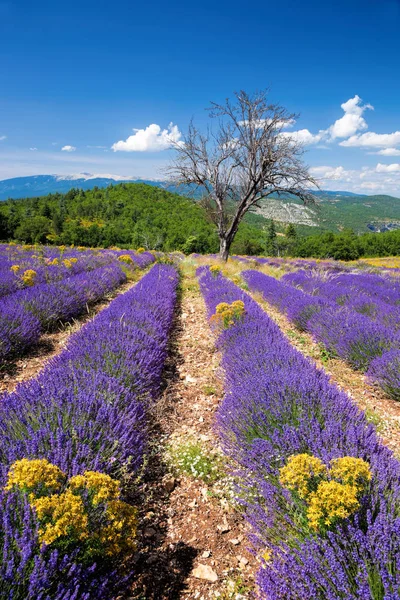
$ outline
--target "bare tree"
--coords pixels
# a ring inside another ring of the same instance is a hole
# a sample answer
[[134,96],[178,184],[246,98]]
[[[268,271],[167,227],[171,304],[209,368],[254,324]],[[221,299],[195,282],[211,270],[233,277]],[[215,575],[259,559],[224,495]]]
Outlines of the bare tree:
[[218,120],[217,130],[208,129],[207,134],[202,134],[192,122],[182,142],[173,143],[176,153],[174,161],[167,170],[175,184],[200,188],[203,192],[202,203],[210,219],[217,227],[220,243],[220,258],[228,260],[229,251],[241,221],[248,211],[260,206],[260,202],[273,195],[292,194],[307,204],[315,201],[309,189],[317,184],[301,159],[304,149],[296,140],[296,136],[282,130],[292,125],[297,116],[289,113],[281,106],[268,103],[267,90],[251,95],[242,91],[236,94],[233,103],[228,98],[224,104],[212,103],[209,109],[209,116]]

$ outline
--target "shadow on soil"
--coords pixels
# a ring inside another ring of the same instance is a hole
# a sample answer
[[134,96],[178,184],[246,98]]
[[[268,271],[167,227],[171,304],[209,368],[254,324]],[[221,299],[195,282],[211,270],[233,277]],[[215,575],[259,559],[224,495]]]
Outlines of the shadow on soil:
[[172,328],[172,333],[168,356],[163,374],[163,388],[158,401],[151,412],[150,419],[150,432],[151,446],[146,473],[140,489],[139,497],[133,501],[139,508],[138,552],[135,567],[135,581],[132,591],[132,597],[136,600],[174,600],[179,598],[186,585],[186,580],[192,570],[197,551],[192,547],[180,541],[167,544],[168,520],[174,518],[174,512],[169,505],[169,495],[172,490],[170,470],[163,460],[163,452],[166,437],[173,427],[174,415],[174,383],[179,380],[178,365],[183,362],[178,346],[178,337],[181,329],[180,308],[180,299],[178,298],[176,314]]

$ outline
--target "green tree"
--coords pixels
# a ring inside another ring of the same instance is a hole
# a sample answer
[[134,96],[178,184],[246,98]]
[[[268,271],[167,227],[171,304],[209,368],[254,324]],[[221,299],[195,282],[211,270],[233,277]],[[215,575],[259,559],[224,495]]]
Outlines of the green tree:
[[293,240],[297,238],[297,234],[296,229],[293,223],[289,223],[285,231],[285,234],[286,238]]
[[271,219],[267,228],[266,243],[266,251],[268,255],[275,256],[276,254],[276,240],[277,236],[276,231],[275,224],[273,219]]
[[52,228],[50,218],[38,215],[23,220],[15,232],[15,237],[23,241],[31,243],[42,243],[46,242],[46,236],[51,233]]

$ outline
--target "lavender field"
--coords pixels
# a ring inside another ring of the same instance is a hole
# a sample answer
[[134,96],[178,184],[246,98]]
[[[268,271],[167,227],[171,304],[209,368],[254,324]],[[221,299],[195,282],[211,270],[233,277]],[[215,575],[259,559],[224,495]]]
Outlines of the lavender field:
[[[222,331],[218,339],[225,376],[225,396],[217,415],[217,428],[225,451],[240,464],[240,473],[237,493],[251,527],[251,539],[261,560],[257,581],[261,598],[395,599],[399,597],[399,490],[400,464],[380,442],[373,428],[353,401],[329,381],[328,377],[290,345],[276,325],[248,294],[211,267],[201,267],[197,273],[210,315],[224,314],[236,302],[243,302],[243,312],[222,323]],[[385,321],[386,314],[380,315],[379,302],[384,302],[396,311],[396,283],[371,276],[343,274],[328,284],[315,273],[293,272],[277,280],[254,270],[242,272],[243,280],[281,310],[301,328],[308,328],[328,347],[340,352],[358,368],[372,366],[379,364],[381,378],[387,380],[394,371],[393,362],[398,360],[396,328]],[[295,286],[301,284],[320,284],[319,292],[307,296]],[[348,284],[340,294],[346,299],[335,306],[334,295],[344,280]],[[368,318],[360,308],[363,301],[377,310]],[[391,379],[392,391],[399,385]],[[332,338],[338,341],[336,346],[330,345]]]
[[[0,599],[33,599],[256,598],[268,600],[397,600],[400,596],[400,465],[398,451],[400,412],[400,280],[396,269],[357,263],[234,257],[222,265],[215,256],[163,255],[145,252],[3,245],[0,249],[1,361],[6,364],[38,344],[41,335],[81,315],[87,305],[109,298],[104,308],[72,334],[61,351],[46,361],[43,368],[0,398]],[[351,394],[341,370],[357,383],[357,391]],[[113,298],[108,295],[122,285],[122,292]],[[390,415],[393,428],[382,428]]]

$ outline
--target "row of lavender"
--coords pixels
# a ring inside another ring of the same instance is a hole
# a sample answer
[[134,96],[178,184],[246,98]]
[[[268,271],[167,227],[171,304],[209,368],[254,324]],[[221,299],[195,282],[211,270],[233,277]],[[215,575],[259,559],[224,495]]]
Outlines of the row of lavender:
[[7,244],[0,244],[0,298],[24,288],[43,283],[53,283],[80,273],[90,271],[113,262],[117,259],[135,266],[139,268],[143,268],[154,260],[154,256],[147,252],[139,253],[131,251],[109,250],[77,248],[38,246],[26,246]]
[[101,267],[87,273],[82,273],[54,283],[44,283],[13,293],[0,300],[0,360],[4,360],[21,353],[38,342],[42,333],[50,329],[60,322],[65,322],[83,312],[88,304],[97,301],[126,281],[126,276],[119,264],[116,263]]
[[197,272],[210,316],[227,306],[219,303],[244,302],[244,315],[229,323],[218,339],[225,376],[225,397],[217,415],[217,427],[225,449],[241,466],[238,500],[243,506],[253,531],[252,540],[262,563],[257,578],[261,597],[270,600],[397,600],[400,594],[400,465],[379,441],[375,431],[348,396],[331,384],[327,376],[293,348],[277,326],[247,294],[221,275],[213,275],[205,266]]
[[174,266],[155,265],[134,288],[120,296],[71,338],[65,351],[51,362],[37,379],[20,385],[14,393],[3,396],[0,407],[0,477],[1,481],[0,506],[0,599],[78,600],[99,599],[109,600],[128,588],[132,573],[130,558],[135,550],[137,515],[129,500],[141,469],[146,445],[146,412],[159,390],[177,293],[178,275]]
[[284,313],[301,330],[308,331],[333,354],[342,358],[355,368],[367,372],[370,379],[378,383],[393,399],[400,400],[400,285],[396,282],[375,274],[342,274],[323,280],[321,276],[303,271],[287,274],[280,281],[256,271],[243,271],[242,276],[251,289],[262,294],[265,299]]
[[[82,271],[75,275],[70,272],[64,278],[56,279],[50,283],[42,283],[31,285],[0,298],[0,360],[8,359],[23,352],[28,348],[36,344],[43,332],[51,330],[57,323],[66,322],[82,313],[88,305],[95,303],[126,281],[125,271],[139,266],[143,268],[153,261],[154,257],[150,254],[140,255],[140,259],[134,261],[130,253],[118,254],[111,254],[107,251],[96,257],[88,258],[82,262],[87,270]],[[59,270],[58,275],[63,274]]]

